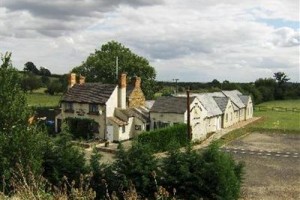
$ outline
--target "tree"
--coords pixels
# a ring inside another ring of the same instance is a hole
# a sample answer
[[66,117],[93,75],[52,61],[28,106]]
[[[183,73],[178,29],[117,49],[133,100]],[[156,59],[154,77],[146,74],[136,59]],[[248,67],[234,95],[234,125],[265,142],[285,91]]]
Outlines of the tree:
[[34,63],[29,61],[30,62],[25,63],[24,71],[30,72],[37,75],[39,74],[39,70],[37,68]]
[[221,83],[216,79],[214,79],[211,83],[212,87],[218,88],[221,89]]
[[[30,110],[27,106],[26,98],[20,86],[20,77],[18,72],[11,66],[7,65],[7,63],[10,63],[10,59],[5,59],[1,65],[0,72],[0,126],[0,130],[8,132],[14,127],[21,124],[24,125],[26,124],[30,114]],[[10,55],[9,53],[5,55]]]
[[[108,177],[109,183],[114,182],[115,186],[115,192],[122,184],[125,190],[132,182],[140,194],[144,196],[144,197],[154,193],[155,189],[155,182],[152,174],[157,168],[157,161],[154,156],[152,150],[145,145],[143,145],[136,143],[126,152],[121,145],[120,148],[116,156],[116,160],[113,167],[112,166],[112,171],[115,172],[115,176]],[[116,183],[116,180],[120,181]]]
[[21,81],[21,86],[23,90],[23,91],[27,92],[28,91],[32,92],[32,91],[41,87],[42,85],[41,79],[39,79],[36,75],[32,74],[26,74],[28,75],[24,75],[23,79]]
[[290,80],[284,72],[278,72],[274,73],[274,76],[273,76],[278,84],[280,86],[284,84],[288,81]]
[[[130,49],[115,41],[111,41],[103,45],[102,45],[100,50],[95,50],[95,53],[91,54],[87,59],[81,66],[75,67],[72,71],[86,76],[86,80],[90,82],[115,83],[117,83],[116,68],[116,58],[118,57],[119,72],[126,72],[129,79],[135,76],[141,77],[142,81],[142,87],[144,90],[144,86],[151,85],[155,79],[156,75],[155,68],[151,67],[148,60],[133,53]],[[150,98],[153,94],[150,89],[150,87],[146,87],[147,90],[144,91],[146,98]]]
[[50,70],[46,69],[48,68],[40,67],[39,74],[39,75],[46,76],[50,76],[51,74]]
[[47,93],[51,95],[55,95],[53,94],[58,93],[65,91],[64,90],[63,86],[59,80],[55,80],[51,82],[49,83],[51,84],[48,84],[46,92]]
[[230,155],[219,151],[218,145],[214,143],[201,153],[193,151],[189,146],[185,152],[181,152],[177,150],[169,153],[169,156],[164,159],[163,164],[163,171],[165,174],[162,181],[166,187],[169,187],[169,189],[176,188],[178,197],[185,199],[200,199],[201,197],[205,199],[238,199],[239,195],[243,173],[243,164],[240,163],[236,164]]
[[11,53],[10,52],[6,52],[3,57],[2,53],[1,55],[1,59],[2,61],[1,68],[6,68],[11,67]]
[[0,185],[4,186],[3,180],[8,181],[12,173],[16,168],[16,164],[19,164],[22,169],[30,168],[31,172],[35,174],[41,172],[41,168],[44,151],[45,132],[34,126],[28,125],[28,120],[31,113],[27,105],[26,99],[24,94],[20,87],[20,77],[18,72],[11,66],[10,57],[11,54],[6,53],[5,55],[9,55],[9,59],[4,59],[0,69],[0,143],[0,176],[3,177],[0,181]]
[[75,180],[78,184],[80,175],[87,173],[86,161],[84,157],[84,152],[80,151],[74,144],[70,142],[72,137],[66,128],[64,131],[60,135],[53,139],[48,141],[46,152],[48,152],[44,156],[44,164],[43,162],[44,171],[43,176],[49,180],[53,184],[58,186],[63,177],[65,176],[71,181]]
[[286,83],[290,80],[284,72],[276,72],[273,77],[274,77],[277,83],[277,85],[275,89],[275,94],[274,92],[275,99],[284,99],[286,96]]

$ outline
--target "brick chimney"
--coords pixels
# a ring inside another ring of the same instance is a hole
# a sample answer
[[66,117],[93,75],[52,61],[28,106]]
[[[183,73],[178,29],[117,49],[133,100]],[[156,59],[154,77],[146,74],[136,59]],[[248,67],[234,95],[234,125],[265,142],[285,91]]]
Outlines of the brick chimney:
[[122,75],[121,73],[119,77],[118,94],[118,107],[122,109],[126,109],[126,93],[127,81],[127,77],[126,73],[122,73]]
[[72,85],[75,85],[76,83],[76,73],[70,73],[68,79],[68,89],[74,86]]
[[79,80],[79,84],[84,84],[85,82],[85,77],[81,75],[80,74]]
[[141,78],[137,76],[133,78],[133,86],[136,88],[141,88]]

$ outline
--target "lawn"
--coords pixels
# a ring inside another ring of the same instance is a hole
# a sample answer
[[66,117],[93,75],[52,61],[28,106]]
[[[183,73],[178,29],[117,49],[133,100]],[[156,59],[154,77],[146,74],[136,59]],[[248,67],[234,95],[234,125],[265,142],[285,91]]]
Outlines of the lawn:
[[[261,119],[242,128],[234,130],[222,137],[220,141],[221,144],[225,144],[231,141],[248,133],[253,132],[259,132],[282,133],[300,133],[300,100],[284,100],[280,101],[276,101],[266,102],[256,106],[261,106],[265,109],[263,111],[259,111],[256,108],[254,112],[254,117],[261,117]],[[278,110],[271,110],[275,107],[287,108],[288,111]],[[296,108],[297,112],[293,112],[291,108]]]
[[27,101],[29,106],[44,107],[54,107],[59,105],[59,102],[61,98],[61,95],[50,95],[43,93],[28,93],[27,95],[26,93]]
[[[261,129],[268,130],[273,131],[271,130],[276,130],[276,132],[299,132],[300,134],[300,100],[284,100],[280,101],[276,101],[266,102],[258,105],[258,106],[262,106],[267,109],[260,111],[257,108],[254,113],[254,116],[258,117],[262,117],[261,121],[252,125],[253,129]],[[279,108],[281,109],[276,109]]]

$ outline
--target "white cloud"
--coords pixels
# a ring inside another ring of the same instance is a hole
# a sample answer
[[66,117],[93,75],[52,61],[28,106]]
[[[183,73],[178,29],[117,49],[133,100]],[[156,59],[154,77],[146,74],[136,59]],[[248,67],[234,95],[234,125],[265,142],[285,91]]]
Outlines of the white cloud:
[[171,80],[178,77],[181,81],[210,81],[214,79],[234,81],[253,81],[260,77],[271,77],[273,73],[280,70],[284,71],[290,76],[292,81],[299,81],[299,30],[292,27],[275,27],[267,22],[258,21],[263,18],[286,21],[299,21],[299,2],[292,0],[228,0],[224,1],[216,0],[207,1],[179,0],[151,1],[151,5],[146,0],[124,1],[105,1],[87,0],[83,1],[57,0],[50,3],[34,0],[12,1],[4,0],[0,8],[0,36],[1,42],[0,51],[12,51],[14,64],[23,68],[24,62],[32,61],[38,66],[44,66],[56,73],[65,73],[81,63],[91,53],[109,40],[117,40],[137,53],[147,58],[156,69],[160,80]]

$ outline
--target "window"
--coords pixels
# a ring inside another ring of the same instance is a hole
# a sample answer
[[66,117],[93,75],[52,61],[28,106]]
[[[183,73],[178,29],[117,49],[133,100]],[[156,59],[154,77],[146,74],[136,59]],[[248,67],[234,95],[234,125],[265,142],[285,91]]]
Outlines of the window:
[[228,114],[226,114],[225,121],[228,122]]
[[122,128],[122,133],[125,133],[126,129],[125,125],[123,125]]
[[67,102],[65,104],[65,112],[73,112],[73,103]]
[[92,122],[90,125],[90,129],[92,132],[93,133],[99,133],[99,124],[95,122]]
[[141,131],[142,130],[142,126],[140,125],[135,125],[135,130]]
[[98,105],[96,104],[89,104],[89,113],[95,114],[99,114]]

